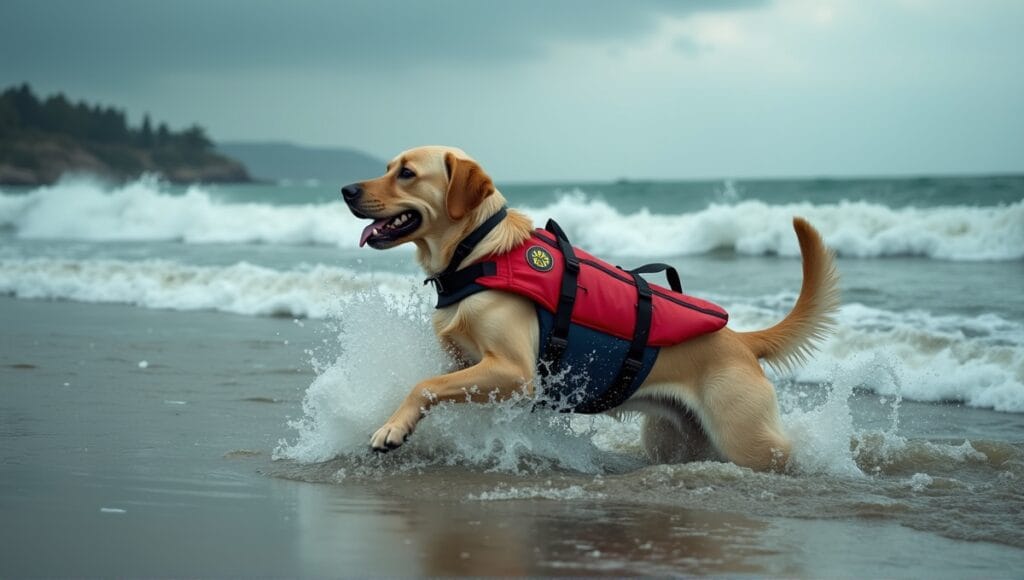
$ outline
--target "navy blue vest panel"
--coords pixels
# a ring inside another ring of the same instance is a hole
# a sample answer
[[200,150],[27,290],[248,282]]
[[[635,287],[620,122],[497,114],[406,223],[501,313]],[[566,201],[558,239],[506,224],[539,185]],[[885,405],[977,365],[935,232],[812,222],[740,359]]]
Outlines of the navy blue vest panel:
[[[545,384],[537,386],[544,399],[553,400],[559,410],[566,412],[589,413],[600,413],[617,406],[636,391],[650,373],[658,353],[659,347],[647,347],[644,351],[642,367],[629,387],[611,402],[604,396],[612,386],[619,373],[630,346],[630,341],[622,339],[572,323],[569,330],[568,347],[561,359],[559,376],[550,376]],[[536,308],[540,330],[539,353],[544,353],[554,324],[554,315],[539,306]],[[545,361],[539,361],[537,365],[543,365]]]

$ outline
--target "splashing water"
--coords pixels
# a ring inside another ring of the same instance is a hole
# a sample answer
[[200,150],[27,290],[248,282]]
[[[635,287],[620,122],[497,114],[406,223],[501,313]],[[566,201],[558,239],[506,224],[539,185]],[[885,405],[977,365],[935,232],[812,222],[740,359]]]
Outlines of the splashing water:
[[[365,473],[417,469],[432,465],[461,465],[512,473],[537,473],[555,470],[597,474],[637,468],[647,462],[639,445],[640,425],[638,416],[617,420],[606,416],[560,414],[555,407],[536,406],[525,393],[504,401],[445,403],[431,409],[402,450],[382,457],[368,451],[369,435],[385,421],[415,384],[426,378],[449,371],[450,365],[432,333],[430,321],[431,303],[421,294],[371,290],[339,304],[330,338],[319,351],[309,353],[318,376],[308,388],[303,401],[303,417],[289,424],[297,432],[294,441],[281,441],[274,457],[309,464],[340,458],[350,467]],[[783,424],[794,444],[790,467],[796,474],[865,477],[865,469],[875,474],[903,457],[913,445],[898,433],[903,369],[898,359],[872,351],[853,356],[835,367],[829,380],[797,389],[777,377]],[[858,430],[849,401],[860,387],[876,388],[884,383],[889,409],[888,425],[880,430]],[[969,459],[973,449],[961,449],[952,454]],[[937,447],[931,451],[949,457],[946,452]]]
[[609,418],[565,415],[552,408],[535,407],[524,394],[505,401],[446,403],[432,409],[400,452],[381,457],[369,452],[369,435],[382,424],[418,381],[450,370],[446,359],[431,330],[429,319],[431,307],[419,294],[406,297],[371,290],[338,307],[334,358],[327,352],[310,353],[318,375],[305,394],[303,405],[304,417],[289,424],[298,433],[295,441],[281,441],[274,457],[308,463],[323,462],[340,456],[358,468],[413,469],[428,465],[470,465],[509,472],[559,469],[588,473],[602,472],[606,454],[593,441],[598,424],[604,424]]
[[[596,474],[634,468],[646,462],[639,444],[640,423],[636,416],[620,421],[608,417],[562,414],[552,407],[537,407],[524,393],[505,401],[446,403],[433,408],[401,450],[381,457],[368,451],[369,435],[381,425],[417,382],[451,369],[431,330],[429,301],[422,294],[369,291],[339,305],[326,346],[310,353],[317,376],[303,398],[303,417],[289,424],[297,432],[294,441],[281,441],[274,456],[309,464],[342,458],[348,468],[365,472],[418,469],[430,465],[466,465],[489,470],[536,473],[554,470]],[[798,473],[864,477],[858,458],[866,435],[856,430],[849,401],[856,387],[882,380],[899,383],[897,363],[875,355],[838,369],[829,385],[812,387],[827,393],[823,402],[810,408],[801,408],[800,394],[790,389],[780,391],[784,423],[795,445],[790,466]],[[905,443],[897,436],[899,396],[895,396],[890,426],[882,434],[882,440],[896,447]],[[873,453],[895,453],[873,446]]]
[[794,445],[790,466],[801,474],[826,474],[857,477],[865,475],[858,463],[858,454],[862,447],[861,440],[866,434],[856,429],[850,402],[856,388],[866,384],[875,384],[881,380],[888,380],[897,385],[897,392],[892,401],[889,426],[877,433],[877,437],[887,445],[898,446],[906,442],[898,434],[900,397],[898,389],[901,380],[898,362],[875,353],[872,357],[856,357],[847,364],[835,368],[832,378],[822,386],[827,394],[823,404],[807,410],[799,408],[799,396],[804,393],[787,391],[780,399],[784,411],[783,419]]

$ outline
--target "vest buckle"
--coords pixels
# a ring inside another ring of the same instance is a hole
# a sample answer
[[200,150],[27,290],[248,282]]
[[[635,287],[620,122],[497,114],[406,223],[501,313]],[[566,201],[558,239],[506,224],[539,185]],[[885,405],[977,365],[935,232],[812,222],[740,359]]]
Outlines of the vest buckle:
[[444,293],[444,286],[441,280],[438,276],[434,276],[428,278],[424,280],[423,284],[426,285],[429,283],[433,283],[434,286],[437,293],[440,294]]

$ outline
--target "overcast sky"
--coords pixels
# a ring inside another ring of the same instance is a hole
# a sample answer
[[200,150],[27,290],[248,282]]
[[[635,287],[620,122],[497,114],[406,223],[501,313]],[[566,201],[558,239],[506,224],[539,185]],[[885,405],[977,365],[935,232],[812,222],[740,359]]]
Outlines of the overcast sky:
[[287,0],[3,0],[0,4],[0,85],[30,82],[41,94],[56,92],[124,107],[136,122],[145,111],[177,128],[198,121],[215,140],[284,140],[301,144],[355,147],[382,158],[418,144],[452,144],[468,150],[500,181],[667,178],[988,173],[1024,171],[1024,0],[736,0],[732,1],[470,0],[349,1]]

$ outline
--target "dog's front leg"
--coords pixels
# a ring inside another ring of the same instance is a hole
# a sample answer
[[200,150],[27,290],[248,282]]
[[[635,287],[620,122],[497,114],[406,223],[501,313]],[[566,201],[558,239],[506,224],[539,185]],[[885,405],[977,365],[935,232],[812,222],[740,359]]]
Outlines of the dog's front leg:
[[416,385],[385,424],[376,431],[371,438],[371,446],[374,451],[383,452],[399,447],[410,435],[425,412],[435,405],[445,401],[467,401],[487,402],[493,394],[499,400],[507,399],[525,386],[528,394],[532,394],[532,373],[526,365],[518,364],[489,354],[475,365],[458,371],[425,380]]

